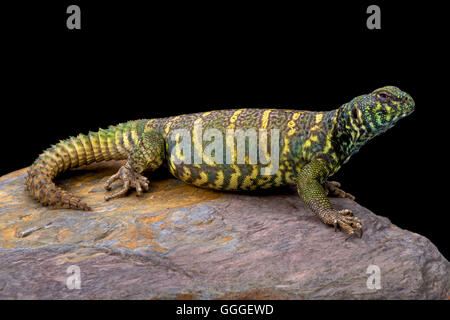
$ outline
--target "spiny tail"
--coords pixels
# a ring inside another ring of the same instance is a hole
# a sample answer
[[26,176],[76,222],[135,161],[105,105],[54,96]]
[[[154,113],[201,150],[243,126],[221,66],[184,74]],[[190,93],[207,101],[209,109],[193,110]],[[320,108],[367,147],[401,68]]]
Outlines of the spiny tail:
[[136,132],[145,125],[146,120],[138,120],[124,123],[114,126],[110,126],[107,130],[101,129],[97,132],[91,132],[87,135],[82,134],[62,141],[46,150],[37,158],[30,168],[26,180],[26,186],[35,199],[44,205],[53,205],[57,207],[62,207],[86,210],[91,210],[91,208],[77,197],[58,187],[52,181],[57,175],[69,169],[96,162],[126,159],[128,153],[137,142],[137,137]]

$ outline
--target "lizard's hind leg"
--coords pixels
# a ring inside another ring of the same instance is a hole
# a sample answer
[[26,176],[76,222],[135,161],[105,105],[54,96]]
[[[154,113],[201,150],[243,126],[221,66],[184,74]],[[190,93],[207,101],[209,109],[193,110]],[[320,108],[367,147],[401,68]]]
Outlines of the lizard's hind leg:
[[341,185],[339,182],[335,181],[326,181],[324,184],[324,188],[327,196],[328,195],[333,196],[341,198],[348,198],[352,200],[355,200],[355,198],[352,194],[348,193],[347,193],[341,189],[340,190]]
[[142,195],[144,191],[149,191],[149,180],[141,174],[145,170],[155,170],[162,165],[165,158],[165,146],[164,139],[157,131],[142,131],[136,144],[129,147],[128,161],[120,168],[118,172],[109,178],[105,183],[104,187],[107,191],[111,191],[111,184],[117,180],[121,180],[123,184],[122,188],[114,193],[105,195],[105,199],[106,201],[126,195],[129,189],[135,188],[138,196]]
[[118,170],[119,171],[108,179],[103,187],[108,191],[112,190],[111,189],[111,184],[118,180],[122,180],[123,184],[122,188],[118,191],[114,193],[109,195],[105,195],[105,200],[109,200],[115,198],[125,195],[130,188],[135,188],[138,196],[142,195],[143,190],[148,191],[149,189],[149,180],[144,176],[138,173],[130,166],[129,162],[128,162]]

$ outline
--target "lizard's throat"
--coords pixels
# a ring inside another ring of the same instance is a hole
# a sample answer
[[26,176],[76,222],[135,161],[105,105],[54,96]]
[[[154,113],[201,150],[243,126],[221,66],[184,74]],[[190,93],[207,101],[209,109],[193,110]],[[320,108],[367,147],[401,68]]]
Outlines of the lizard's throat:
[[336,116],[337,118],[336,125],[333,131],[333,136],[336,143],[336,147],[339,149],[342,160],[344,161],[357,152],[366,143],[375,136],[372,131],[363,124],[357,124],[356,122],[352,117],[349,106],[345,105],[336,110]]

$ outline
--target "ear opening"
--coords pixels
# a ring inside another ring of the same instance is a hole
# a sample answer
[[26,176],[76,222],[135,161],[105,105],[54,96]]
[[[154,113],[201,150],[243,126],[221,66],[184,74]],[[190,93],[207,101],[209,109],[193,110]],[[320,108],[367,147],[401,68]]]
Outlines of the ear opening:
[[356,105],[354,105],[352,111],[352,116],[355,122],[358,126],[361,126],[362,124],[362,113]]

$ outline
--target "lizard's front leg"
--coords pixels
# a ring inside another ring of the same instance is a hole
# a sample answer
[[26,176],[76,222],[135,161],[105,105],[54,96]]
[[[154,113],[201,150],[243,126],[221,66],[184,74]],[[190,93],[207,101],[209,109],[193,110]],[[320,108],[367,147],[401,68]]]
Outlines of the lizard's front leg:
[[110,195],[105,195],[105,199],[106,201],[126,195],[129,189],[135,188],[138,196],[142,195],[143,191],[148,191],[149,187],[149,180],[141,174],[145,170],[154,170],[161,166],[165,157],[165,145],[163,137],[158,133],[154,131],[145,131],[140,134],[138,143],[133,147],[129,153],[127,162],[120,168],[118,172],[109,178],[105,183],[104,187],[107,191],[111,191],[111,184],[117,180],[121,180],[123,184],[122,188]]
[[357,229],[362,237],[362,225],[360,219],[354,216],[350,210],[335,210],[332,206],[326,195],[326,192],[321,182],[327,177],[327,170],[323,159],[315,159],[304,166],[297,172],[297,189],[300,196],[307,206],[318,216],[320,220],[326,224],[333,225],[336,231],[337,225],[351,236]]

